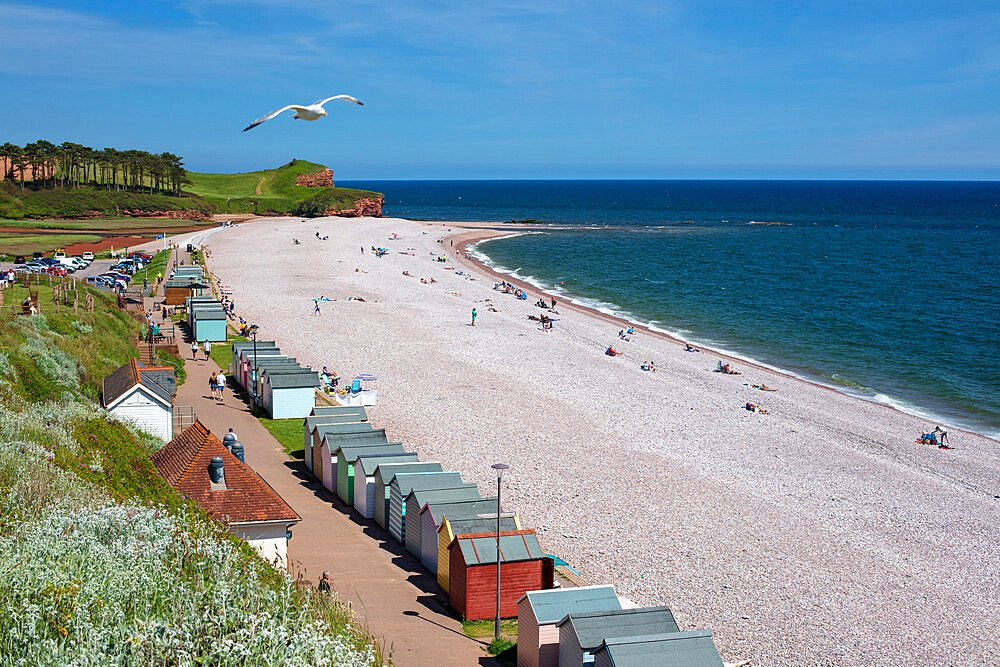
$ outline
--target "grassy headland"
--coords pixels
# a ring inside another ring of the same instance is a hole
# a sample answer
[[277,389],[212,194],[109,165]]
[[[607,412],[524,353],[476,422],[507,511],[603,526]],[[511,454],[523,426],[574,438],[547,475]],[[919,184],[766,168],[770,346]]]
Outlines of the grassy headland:
[[294,160],[276,169],[234,174],[187,173],[191,182],[186,191],[204,198],[223,213],[248,213],[272,215],[284,214],[306,216],[322,215],[328,209],[344,209],[352,207],[358,199],[381,197],[380,193],[346,188],[308,187],[296,184],[296,176],[312,174],[326,169],[323,165],[302,160]]
[[[328,664],[347,665],[382,664],[377,644],[355,621],[347,608],[327,596],[314,595],[263,562],[252,549],[161,480],[149,457],[163,442],[108,417],[95,401],[102,377],[137,353],[134,342],[141,324],[118,309],[111,295],[93,290],[94,312],[51,308],[52,290],[37,285],[44,315],[18,316],[0,309],[0,570],[6,573],[0,582],[0,653],[9,664]],[[16,287],[9,299],[23,298],[23,288]]]

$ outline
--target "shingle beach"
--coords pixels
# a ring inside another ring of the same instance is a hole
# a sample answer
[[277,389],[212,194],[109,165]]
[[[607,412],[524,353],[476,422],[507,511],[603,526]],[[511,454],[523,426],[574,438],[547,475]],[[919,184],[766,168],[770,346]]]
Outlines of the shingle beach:
[[[721,357],[709,350],[691,354],[675,341],[640,329],[630,343],[618,339],[619,323],[562,305],[553,331],[544,331],[527,315],[539,315],[538,290],[530,289],[526,302],[493,290],[495,279],[455,258],[448,226],[382,218],[259,221],[222,230],[209,238],[209,267],[232,292],[237,313],[261,327],[260,338],[277,340],[283,352],[316,369],[328,366],[346,379],[363,372],[378,376],[379,404],[369,412],[372,422],[426,461],[440,461],[491,496],[496,490],[490,464],[501,460],[511,466],[504,488],[505,508],[519,513],[523,527],[536,529],[544,551],[566,560],[591,583],[609,583],[640,605],[669,604],[682,630],[711,629],[724,659],[752,659],[759,665],[996,665],[1000,650],[1000,442],[950,428],[951,451],[918,444],[913,440],[935,423],[750,364],[732,361],[740,376],[709,372]],[[768,415],[742,409],[747,402],[764,405]],[[646,360],[656,360],[656,373],[639,370]],[[390,249],[384,258],[372,256],[372,245]],[[603,354],[610,344],[624,354],[615,358]],[[313,315],[314,299],[321,298],[321,314]],[[751,387],[763,383],[778,391],[764,392]]]

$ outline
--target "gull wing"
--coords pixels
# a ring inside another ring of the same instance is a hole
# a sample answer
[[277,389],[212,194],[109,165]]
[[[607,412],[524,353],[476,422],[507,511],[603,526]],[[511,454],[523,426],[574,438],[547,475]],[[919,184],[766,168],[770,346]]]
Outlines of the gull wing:
[[328,102],[333,100],[340,99],[346,100],[362,106],[364,105],[364,103],[353,97],[345,94],[341,94],[322,99],[315,102],[313,106],[322,106]]
[[304,111],[306,107],[299,105],[289,105],[273,111],[257,119],[244,129],[243,132],[247,131],[273,118],[283,112],[289,110]]

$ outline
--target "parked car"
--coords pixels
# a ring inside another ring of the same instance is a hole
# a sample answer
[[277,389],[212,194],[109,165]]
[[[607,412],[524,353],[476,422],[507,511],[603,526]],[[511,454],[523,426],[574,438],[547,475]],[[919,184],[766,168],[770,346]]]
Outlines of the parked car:
[[21,255],[17,255],[14,259],[14,263],[17,264],[22,264],[26,263],[26,259],[25,256]]
[[41,259],[44,257],[44,253],[40,252],[33,252],[33,258],[36,259]]
[[94,254],[91,252],[87,251],[87,252],[82,253],[81,258],[91,263],[94,259]]
[[59,266],[48,266],[43,272],[51,275],[60,276],[64,276],[68,274],[66,268]]
[[65,252],[61,250],[57,250],[53,255],[53,258],[57,260],[61,260],[65,258],[66,256]]

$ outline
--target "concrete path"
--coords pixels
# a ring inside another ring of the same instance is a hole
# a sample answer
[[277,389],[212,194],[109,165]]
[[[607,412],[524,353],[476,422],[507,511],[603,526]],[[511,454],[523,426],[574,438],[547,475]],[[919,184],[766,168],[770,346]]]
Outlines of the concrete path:
[[[302,463],[288,457],[276,439],[250,414],[248,406],[227,390],[223,403],[209,397],[208,377],[220,367],[200,353],[197,361],[190,360],[190,340],[179,343],[188,375],[175,400],[176,405],[193,406],[200,421],[220,439],[232,426],[245,447],[246,460],[302,517],[289,544],[290,569],[315,584],[324,569],[331,571],[335,589],[343,600],[351,602],[357,614],[382,644],[396,665],[427,667],[442,665],[494,665],[499,664],[485,653],[484,644],[465,636],[460,622],[444,610],[441,601],[445,598],[435,579],[375,521],[363,519],[312,478]],[[188,262],[187,252],[180,255]]]

